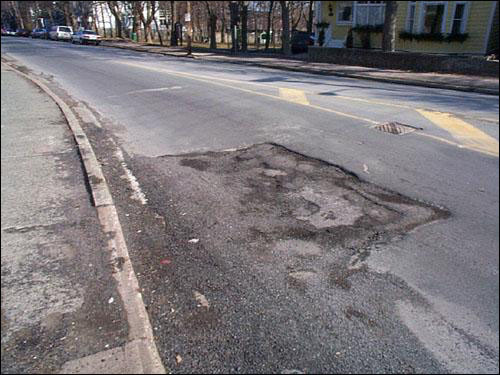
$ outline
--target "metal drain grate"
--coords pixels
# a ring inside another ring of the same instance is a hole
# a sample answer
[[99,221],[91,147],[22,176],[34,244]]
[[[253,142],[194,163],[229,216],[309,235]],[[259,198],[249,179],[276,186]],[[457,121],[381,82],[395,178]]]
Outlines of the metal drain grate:
[[417,130],[422,130],[422,128],[415,127],[408,125],[396,122],[390,122],[386,123],[374,126],[375,129],[392,134],[397,135],[401,135],[413,132]]

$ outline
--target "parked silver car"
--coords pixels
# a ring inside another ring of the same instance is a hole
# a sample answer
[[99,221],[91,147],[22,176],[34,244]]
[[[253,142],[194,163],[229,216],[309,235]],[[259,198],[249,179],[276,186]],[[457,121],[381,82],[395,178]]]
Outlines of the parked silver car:
[[49,38],[53,40],[56,40],[71,41],[72,37],[72,28],[69,26],[53,26],[50,31],[49,34]]
[[77,32],[72,35],[72,43],[88,44],[89,43],[97,45],[99,45],[100,41],[100,36],[95,32],[91,30],[82,30]]

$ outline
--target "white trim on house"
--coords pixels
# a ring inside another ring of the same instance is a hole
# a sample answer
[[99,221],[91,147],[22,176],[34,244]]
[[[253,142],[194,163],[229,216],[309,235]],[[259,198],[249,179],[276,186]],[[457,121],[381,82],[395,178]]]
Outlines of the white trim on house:
[[497,3],[497,1],[493,1],[492,8],[492,9],[488,23],[484,45],[484,50],[483,54],[486,55],[488,52],[488,46],[491,32],[496,11]]
[[336,17],[336,24],[339,25],[353,25],[354,19],[354,3],[352,2],[350,3],[351,11],[351,21],[345,21],[339,20],[340,10],[339,8],[342,6],[344,7],[349,5],[347,2],[343,4],[337,4],[335,12],[336,12],[335,19]]
[[[413,33],[415,29],[417,24],[418,19],[417,14],[417,2],[415,1],[410,1],[408,2],[407,13],[405,23],[405,31]],[[413,18],[413,26],[410,30],[409,24],[410,20],[410,10],[413,5],[415,8]]]
[[453,24],[455,19],[456,9],[458,4],[465,4],[463,17],[460,29],[460,33],[465,33],[466,28],[468,19],[469,17],[470,1],[456,1],[453,8],[451,20],[450,19],[449,33],[451,34],[453,28]]
[[[382,2],[371,2],[363,3],[359,4],[359,1],[354,1],[353,4],[353,18],[352,25],[358,25],[357,22],[357,11],[358,7],[382,7],[382,23],[384,22],[385,14],[385,6],[386,6],[385,2],[381,1]],[[367,14],[368,20],[368,22],[360,25],[369,25],[369,11]]]
[[444,5],[443,17],[441,27],[441,33],[445,33],[446,31],[446,21],[448,17],[448,1],[421,1],[420,4],[418,28],[418,33],[423,33],[425,24],[424,21],[425,14],[425,10],[427,5]]

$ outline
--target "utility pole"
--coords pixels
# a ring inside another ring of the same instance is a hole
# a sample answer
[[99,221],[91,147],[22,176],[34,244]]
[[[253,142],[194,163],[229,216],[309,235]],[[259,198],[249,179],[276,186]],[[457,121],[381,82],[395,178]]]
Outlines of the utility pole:
[[187,0],[187,12],[185,16],[185,22],[187,25],[187,56],[192,56],[192,31],[191,10],[191,2]]

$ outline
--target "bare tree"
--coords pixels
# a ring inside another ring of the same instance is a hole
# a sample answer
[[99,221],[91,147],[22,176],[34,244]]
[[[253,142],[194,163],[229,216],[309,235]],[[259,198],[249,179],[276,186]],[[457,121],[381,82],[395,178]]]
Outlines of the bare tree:
[[390,52],[395,52],[396,33],[397,11],[398,6],[397,1],[387,1],[385,9],[385,17],[383,34],[382,43],[382,47],[383,51]]
[[309,1],[308,10],[307,27],[307,31],[310,35],[312,33],[313,27],[313,22],[314,16],[313,9],[314,1],[310,0],[312,1]]
[[216,12],[217,2],[211,1],[204,1],[208,15],[209,19],[210,44],[210,48],[212,49],[216,49],[217,47],[216,35],[217,27],[217,14]]
[[21,13],[19,7],[18,1],[10,1],[11,7],[13,11],[16,21],[16,22],[21,29],[23,29],[25,28],[23,16],[22,18]]
[[140,21],[140,16],[143,12],[143,8],[144,4],[142,1],[132,1],[132,33],[135,33],[138,42],[139,40],[140,42],[140,25],[141,19]]
[[146,3],[146,15],[144,15],[144,11],[140,13],[140,18],[143,25],[145,36],[145,40],[148,44],[153,42],[152,37],[152,30],[151,25],[153,21],[154,14],[156,13],[156,1],[149,1],[147,2]]
[[121,10],[120,6],[119,1],[107,1],[108,7],[115,20],[116,37],[118,38],[122,38],[123,37],[122,28],[123,27],[121,17]]
[[177,46],[177,39],[175,26],[177,18],[176,15],[176,5],[175,1],[170,1],[171,16],[170,35],[170,46]]
[[280,1],[281,8],[282,24],[282,53],[286,55],[291,55],[290,34],[290,20],[289,15],[290,5],[290,1]]
[[302,19],[303,14],[304,2],[302,1],[291,1],[289,2],[290,14],[291,22],[292,26],[292,30],[296,30],[298,27]]
[[271,38],[272,18],[273,9],[275,1],[269,1],[269,6],[267,16],[267,22],[266,35],[265,50],[267,51],[269,48],[269,46]]
[[153,12],[153,21],[155,25],[156,30],[160,43],[161,46],[163,46],[163,41],[159,27],[156,17],[156,12]]
[[248,5],[247,1],[240,1],[240,8],[241,30],[241,37],[242,41],[241,48],[243,52],[247,52],[248,48]]

